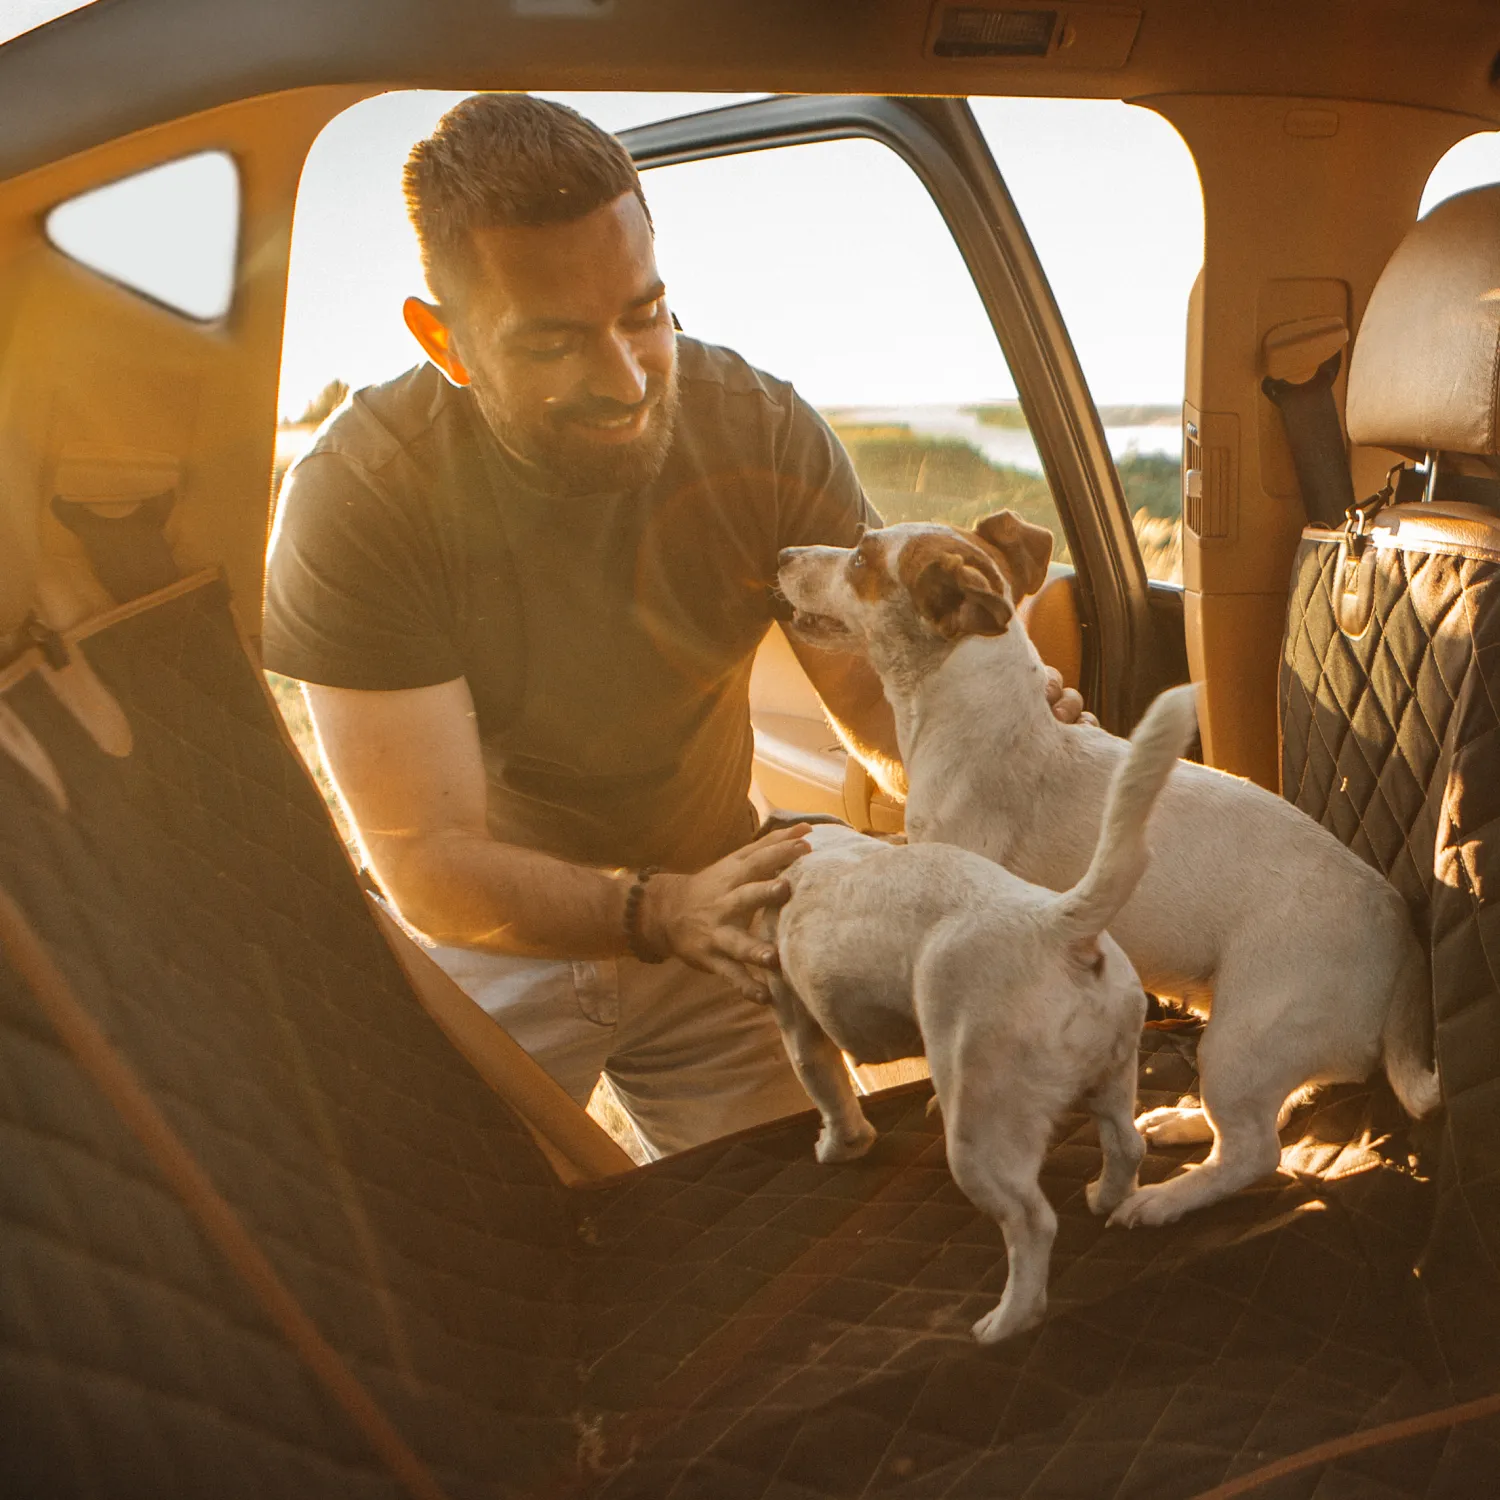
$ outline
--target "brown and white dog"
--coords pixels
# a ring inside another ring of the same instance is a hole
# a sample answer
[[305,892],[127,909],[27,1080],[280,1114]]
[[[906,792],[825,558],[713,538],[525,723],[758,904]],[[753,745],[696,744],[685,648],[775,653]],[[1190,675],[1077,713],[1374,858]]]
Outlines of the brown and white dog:
[[[1364,1079],[1381,1061],[1404,1108],[1420,1117],[1439,1103],[1439,1082],[1427,1059],[1429,993],[1424,960],[1400,898],[1384,880],[1326,830],[1284,800],[1247,781],[1183,762],[1164,788],[1151,826],[1156,857],[1109,929],[1150,989],[1210,1016],[1198,1051],[1202,1105],[1152,1111],[1137,1122],[1149,1141],[1167,1144],[1214,1140],[1204,1164],[1165,1182],[1141,1188],[1114,1210],[1112,1224],[1165,1224],[1275,1171],[1279,1161],[1278,1122],[1288,1100],[1306,1085]],[[1059,725],[1044,700],[1044,666],[1015,614],[1015,604],[1044,581],[1051,548],[1051,533],[1004,511],[966,532],[940,525],[903,524],[867,533],[855,548],[791,548],[782,553],[779,586],[797,612],[791,627],[823,647],[862,650],[876,667],[893,708],[908,785],[906,824],[910,842],[943,841],[981,853],[1030,882],[1060,891],[1080,879],[1097,841],[1105,794],[1127,743],[1097,727]]]
[[858,1157],[875,1139],[855,1097],[839,1049],[866,1063],[926,1054],[943,1114],[950,1168],[962,1191],[1002,1226],[1010,1267],[1003,1298],[972,1330],[981,1342],[999,1341],[1041,1320],[1056,1217],[1037,1181],[1042,1160],[1059,1115],[1081,1097],[1097,1121],[1104,1166],[1086,1194],[1094,1213],[1109,1213],[1134,1192],[1145,1147],[1134,1126],[1137,1045],[1147,1002],[1134,969],[1104,929],[1134,889],[1146,864],[1145,831],[1151,808],[1197,724],[1191,689],[1176,689],[1157,700],[1139,726],[1118,768],[1087,873],[1063,894],[1031,885],[979,855],[944,844],[892,845],[841,826],[815,826],[807,836],[813,849],[786,872],[791,899],[766,919],[779,951],[780,973],[770,977],[773,1004],[793,1066],[824,1119],[816,1155],[825,1162]]

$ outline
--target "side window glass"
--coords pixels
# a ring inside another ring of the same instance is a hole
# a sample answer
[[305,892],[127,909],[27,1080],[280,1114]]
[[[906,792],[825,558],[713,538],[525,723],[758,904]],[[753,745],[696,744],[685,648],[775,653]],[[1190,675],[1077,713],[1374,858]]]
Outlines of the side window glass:
[[1066,542],[1003,355],[964,261],[931,197],[907,165],[888,148],[870,140],[850,139],[768,149],[648,170],[643,183],[657,229],[657,253],[673,308],[688,335],[731,347],[759,368],[793,383],[839,434],[872,503],[887,522],[915,520],[967,523],[1006,506],[1054,531],[1056,561],[1067,562]]
[[53,208],[44,223],[48,239],[59,251],[95,272],[193,319],[210,322],[226,315],[233,298],[240,211],[239,175],[232,159],[224,152],[203,152],[168,162],[79,195]]
[[1487,131],[1466,137],[1448,150],[1433,169],[1422,195],[1418,217],[1425,217],[1430,210],[1445,199],[1473,188],[1500,182],[1500,131]]
[[1026,225],[1055,295],[1105,427],[1149,576],[1162,581],[1181,581],[1181,460],[1186,326],[1189,295],[1203,259],[1202,189],[1190,151],[1172,126],[1151,111],[1115,101],[975,98],[969,102]]

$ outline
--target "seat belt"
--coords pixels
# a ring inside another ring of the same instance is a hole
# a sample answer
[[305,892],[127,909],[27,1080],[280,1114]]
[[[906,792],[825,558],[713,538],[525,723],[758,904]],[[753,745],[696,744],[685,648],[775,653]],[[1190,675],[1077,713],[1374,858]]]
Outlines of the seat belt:
[[1333,391],[1349,332],[1341,319],[1309,319],[1274,327],[1263,340],[1262,362],[1266,372],[1260,388],[1279,410],[1290,447],[1306,514],[1310,522],[1333,529],[1342,525],[1355,500],[1342,427]]
[[51,508],[58,521],[77,537],[98,580],[117,603],[125,603],[170,585],[182,576],[165,537],[165,527],[175,501],[175,493],[170,491],[142,500],[124,515],[103,514],[92,505],[55,496]]
[[[1262,345],[1263,391],[1281,413],[1308,521],[1329,529],[1341,529],[1353,517],[1356,504],[1341,424],[1332,388],[1338,375],[1348,335],[1341,318],[1305,319],[1276,327],[1266,335]],[[1428,454],[1426,469],[1403,467],[1393,471],[1379,504],[1443,501],[1466,503],[1500,511],[1500,480],[1464,474],[1442,464],[1438,454]]]

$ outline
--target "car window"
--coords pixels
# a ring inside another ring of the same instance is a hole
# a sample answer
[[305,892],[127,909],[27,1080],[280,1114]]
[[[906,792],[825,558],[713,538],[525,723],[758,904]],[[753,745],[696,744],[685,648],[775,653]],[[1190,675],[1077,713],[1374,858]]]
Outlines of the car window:
[[1002,353],[975,285],[939,210],[911,169],[886,146],[863,138],[773,148],[650,169],[643,182],[657,228],[658,256],[672,306],[688,334],[735,349],[753,364],[795,385],[842,439],[871,501],[887,522],[919,520],[967,524],[992,511],[1008,507],[1054,531],[1056,559],[1067,562],[1066,542]]
[[1150,110],[1110,100],[976,98],[969,102],[1035,246],[1100,412],[1150,577],[1177,582],[1181,579],[1181,459],[1186,327],[1189,295],[1203,260],[1203,194],[1191,152],[1172,126]]
[[240,214],[240,185],[234,161],[223,151],[207,151],[181,157],[93,189],[55,206],[44,220],[47,238],[56,249],[94,272],[198,321],[214,321],[227,314],[233,298]]
[[[410,151],[467,92],[402,89],[361,101],[328,122],[310,149],[299,185],[292,240],[278,408],[283,426],[278,447],[278,475],[306,444],[315,425],[332,407],[333,385],[357,389],[393,378],[423,358],[402,320],[401,307],[407,295],[428,296],[415,239],[406,215],[401,190],[401,170]],[[541,94],[567,104],[613,132],[760,96],[668,93],[574,93]]]
[[1500,131],[1486,131],[1469,136],[1455,144],[1439,161],[1430,175],[1421,199],[1418,216],[1423,217],[1439,203],[1450,197],[1473,188],[1500,182]]
[[[966,267],[931,198],[908,167],[883,145],[849,139],[648,170],[645,183],[670,302],[689,334],[732,347],[769,373],[792,382],[834,424],[877,508],[888,520],[926,518],[965,522],[1007,505],[1054,529],[1059,560],[1068,560],[1064,538],[1002,354]],[[399,172],[409,150],[463,94],[404,90],[357,104],[326,126],[309,154],[299,191],[292,247],[281,381],[277,480],[347,389],[391,378],[421,357],[400,317],[404,297],[425,292],[416,246],[402,207]],[[757,96],[557,93],[550,95],[615,131]]]
[[98,0],[7,0],[0,8],[0,44],[70,13],[85,8]]

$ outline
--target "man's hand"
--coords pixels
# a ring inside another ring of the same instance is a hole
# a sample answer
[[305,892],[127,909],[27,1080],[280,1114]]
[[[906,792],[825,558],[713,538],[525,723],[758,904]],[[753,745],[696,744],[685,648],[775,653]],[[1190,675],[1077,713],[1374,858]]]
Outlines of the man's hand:
[[1055,668],[1047,666],[1045,688],[1046,699],[1056,719],[1063,724],[1083,723],[1097,726],[1097,718],[1085,709],[1081,694],[1075,689],[1065,687],[1061,673]]
[[694,875],[656,874],[645,887],[640,916],[642,936],[658,951],[666,951],[697,969],[720,975],[745,997],[761,1003],[768,998],[766,985],[756,970],[776,967],[776,949],[763,938],[754,937],[747,929],[755,913],[766,906],[778,906],[788,899],[791,887],[780,875],[811,847],[803,840],[811,825],[799,824],[764,836]]

